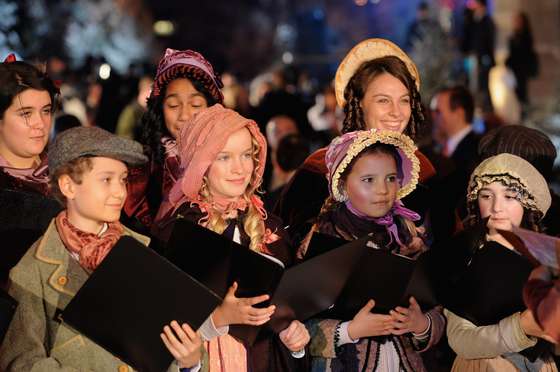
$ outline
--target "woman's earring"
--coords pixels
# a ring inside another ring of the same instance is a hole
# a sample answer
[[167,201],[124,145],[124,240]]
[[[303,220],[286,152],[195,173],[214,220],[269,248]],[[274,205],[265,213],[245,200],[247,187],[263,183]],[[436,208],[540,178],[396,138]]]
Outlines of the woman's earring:
[[204,176],[202,182],[202,184],[200,190],[200,194],[206,196],[208,196],[208,191],[207,178],[208,177]]

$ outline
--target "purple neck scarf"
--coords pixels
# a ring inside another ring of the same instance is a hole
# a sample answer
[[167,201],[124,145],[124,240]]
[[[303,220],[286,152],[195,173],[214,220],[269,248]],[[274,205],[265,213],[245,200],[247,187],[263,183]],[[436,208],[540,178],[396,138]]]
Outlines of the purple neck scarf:
[[399,246],[404,247],[398,235],[398,231],[396,223],[394,221],[394,216],[401,216],[412,221],[416,221],[420,220],[420,216],[415,212],[405,207],[400,200],[396,200],[387,214],[381,217],[370,217],[356,209],[348,199],[345,203],[348,210],[353,214],[360,218],[371,221],[386,228],[390,238],[389,245],[395,240]]

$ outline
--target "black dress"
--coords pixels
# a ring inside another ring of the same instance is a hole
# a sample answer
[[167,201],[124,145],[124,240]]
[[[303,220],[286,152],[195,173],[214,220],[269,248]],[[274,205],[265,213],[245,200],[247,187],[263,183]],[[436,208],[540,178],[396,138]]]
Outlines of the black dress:
[[[259,338],[252,346],[246,345],[248,358],[248,369],[252,372],[297,372],[309,370],[308,359],[308,352],[304,358],[298,359],[292,357],[290,352],[284,345],[276,334],[270,334]],[[269,214],[265,222],[265,227],[276,234],[281,238],[267,245],[267,253],[283,262],[286,268],[292,264],[290,241],[281,221],[278,217]],[[173,217],[161,223],[162,229],[158,231],[158,236],[163,239],[168,239],[173,228],[173,223],[176,215],[180,215],[187,220],[196,223],[205,216],[198,207],[189,205],[189,203],[185,203],[176,210]],[[250,242],[249,236],[244,232],[242,222],[244,214],[240,213],[237,219],[230,220],[228,226],[222,234],[233,240],[236,225],[240,231],[241,244],[248,247]]]
[[52,219],[62,210],[62,206],[54,199],[48,196],[48,186],[46,182],[37,182],[31,179],[22,179],[14,177],[0,168],[0,288],[7,279],[10,269],[18,263],[28,249],[44,232]]

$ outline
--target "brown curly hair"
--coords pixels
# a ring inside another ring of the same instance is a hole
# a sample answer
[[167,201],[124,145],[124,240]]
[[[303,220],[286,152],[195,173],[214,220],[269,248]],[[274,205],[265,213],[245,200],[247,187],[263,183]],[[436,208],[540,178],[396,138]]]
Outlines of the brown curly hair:
[[344,106],[345,120],[344,118],[342,132],[346,133],[351,131],[367,129],[361,104],[368,86],[375,78],[384,73],[388,73],[401,81],[409,91],[411,102],[411,109],[412,113],[409,122],[404,131],[405,134],[414,139],[425,119],[422,108],[420,93],[416,87],[415,80],[408,70],[404,62],[396,56],[388,56],[377,58],[363,63],[349,81],[344,92],[344,97],[346,102]]
[[[523,206],[523,213],[522,220],[520,226],[522,228],[528,229],[536,232],[543,233],[545,230],[543,223],[542,225],[543,212]],[[475,199],[467,201],[467,208],[468,214],[463,223],[465,226],[469,227],[474,226],[478,224],[482,221],[478,204],[478,197]],[[508,186],[505,183],[501,182],[504,186]],[[523,192],[526,190],[519,190],[519,192]]]
[[76,184],[81,184],[83,176],[85,173],[93,169],[93,162],[92,157],[87,156],[83,156],[72,160],[59,167],[54,173],[50,175],[49,180],[50,193],[61,205],[66,206],[67,202],[66,198],[62,193],[57,182],[62,175],[68,175]]

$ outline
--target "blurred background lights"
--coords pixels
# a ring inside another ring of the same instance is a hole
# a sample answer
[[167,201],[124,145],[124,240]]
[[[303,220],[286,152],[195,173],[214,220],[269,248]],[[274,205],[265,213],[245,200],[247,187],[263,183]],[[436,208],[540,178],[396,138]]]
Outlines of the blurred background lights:
[[163,36],[168,36],[173,34],[175,30],[174,24],[171,21],[167,20],[159,20],[154,23],[153,28],[154,31],[156,35]]
[[105,63],[103,63],[99,68],[99,77],[104,80],[106,80],[110,77],[111,71],[111,67],[109,64]]
[[293,62],[294,58],[293,54],[289,52],[284,52],[282,55],[282,60],[284,64],[290,64]]

